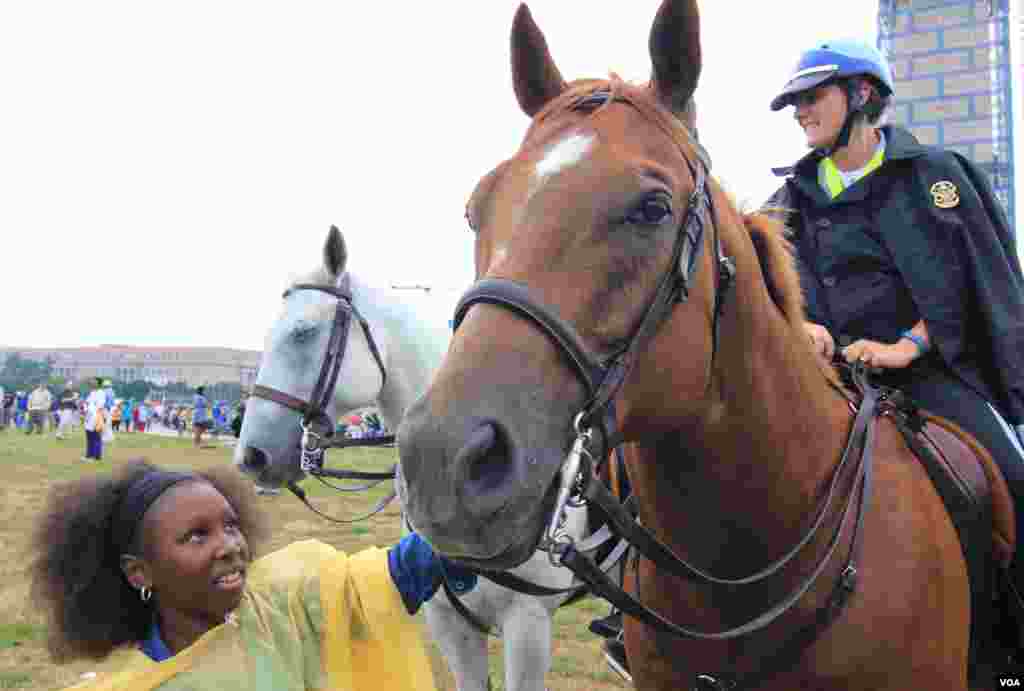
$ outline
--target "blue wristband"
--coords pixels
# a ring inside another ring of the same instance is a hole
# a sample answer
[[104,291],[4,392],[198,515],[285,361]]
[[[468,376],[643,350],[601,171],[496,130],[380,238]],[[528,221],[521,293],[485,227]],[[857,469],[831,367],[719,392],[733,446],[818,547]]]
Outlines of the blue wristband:
[[910,329],[901,333],[901,338],[909,340],[917,346],[919,357],[924,355],[931,350],[930,344],[922,337],[914,333]]

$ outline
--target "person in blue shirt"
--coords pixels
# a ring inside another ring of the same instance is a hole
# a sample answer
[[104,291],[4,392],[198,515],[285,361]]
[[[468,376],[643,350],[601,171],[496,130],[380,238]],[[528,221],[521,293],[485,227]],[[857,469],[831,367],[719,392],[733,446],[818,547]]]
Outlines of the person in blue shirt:
[[27,423],[28,399],[28,395],[26,392],[18,391],[16,395],[16,427],[21,430]]
[[103,390],[106,400],[106,407],[108,411],[113,410],[116,400],[116,396],[111,379],[108,379],[103,382]]
[[123,402],[123,413],[122,418],[125,433],[126,432],[132,431],[132,427],[133,415],[135,407],[135,402],[133,398]]
[[220,430],[226,426],[226,421],[224,411],[224,402],[217,400],[213,406],[212,411],[214,422],[214,430]]
[[211,426],[211,419],[209,402],[205,395],[205,387],[199,385],[193,398],[193,414],[192,419],[194,448],[200,448],[203,433],[209,430]]

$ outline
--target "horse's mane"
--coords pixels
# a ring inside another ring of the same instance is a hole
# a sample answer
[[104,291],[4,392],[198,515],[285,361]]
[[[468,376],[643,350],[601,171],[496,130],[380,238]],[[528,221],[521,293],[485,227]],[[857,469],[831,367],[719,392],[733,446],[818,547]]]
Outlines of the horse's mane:
[[[787,239],[787,228],[776,216],[761,212],[743,213],[742,220],[757,254],[765,286],[771,299],[793,330],[797,332],[799,343],[806,343],[802,325],[805,320],[805,304],[792,246]],[[826,379],[838,385],[839,381],[838,375],[834,368],[822,358],[814,357]]]
[[767,291],[772,300],[790,324],[795,327],[801,326],[804,316],[804,301],[798,273],[795,264],[792,247],[786,238],[785,226],[778,220],[764,213],[755,212],[742,214],[742,220],[756,251]]

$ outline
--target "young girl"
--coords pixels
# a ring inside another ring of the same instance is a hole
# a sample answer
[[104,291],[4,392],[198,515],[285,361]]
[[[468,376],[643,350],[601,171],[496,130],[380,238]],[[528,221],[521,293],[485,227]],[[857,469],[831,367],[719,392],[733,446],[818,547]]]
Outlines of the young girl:
[[261,558],[254,557],[266,533],[246,482],[232,470],[186,473],[167,471],[138,460],[111,477],[90,476],[56,489],[35,534],[42,553],[33,566],[34,591],[50,615],[50,648],[57,660],[84,657],[100,660],[96,678],[80,688],[134,691],[221,690],[338,689],[348,691],[433,690],[433,677],[417,624],[411,616],[436,590],[444,573],[464,590],[476,581],[473,575],[437,557],[424,541],[413,533],[388,550],[370,548],[350,556],[315,540],[298,542]]

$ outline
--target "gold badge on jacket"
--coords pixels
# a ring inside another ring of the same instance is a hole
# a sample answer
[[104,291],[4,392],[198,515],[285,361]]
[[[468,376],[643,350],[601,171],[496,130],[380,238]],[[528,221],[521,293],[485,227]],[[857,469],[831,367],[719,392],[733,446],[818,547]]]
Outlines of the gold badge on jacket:
[[930,189],[933,200],[936,207],[944,209],[954,208],[960,203],[960,199],[957,186],[953,183],[949,181],[941,181],[934,184]]

